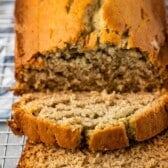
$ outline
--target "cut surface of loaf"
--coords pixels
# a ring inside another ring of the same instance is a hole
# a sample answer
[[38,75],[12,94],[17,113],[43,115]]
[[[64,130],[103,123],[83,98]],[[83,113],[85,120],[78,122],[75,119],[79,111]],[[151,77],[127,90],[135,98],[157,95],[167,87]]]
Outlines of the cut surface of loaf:
[[[30,65],[20,71],[17,76],[21,84],[17,84],[15,89],[15,93],[19,92],[23,93],[26,92],[41,91],[52,90],[56,91],[60,90],[89,91],[95,90],[100,91],[105,89],[109,92],[115,91],[120,92],[127,92],[134,91],[132,92],[147,91],[155,91],[165,87],[165,82],[168,86],[168,72],[166,66],[160,67],[155,66],[148,60],[147,56],[137,51],[133,50],[123,50],[107,45],[103,48],[96,51],[81,52],[74,48],[63,51],[53,53],[49,53],[44,56],[40,55],[37,56]],[[43,66],[39,68],[39,64],[43,64]]]
[[165,13],[164,0],[149,0],[145,1],[139,0],[136,1],[132,0],[112,0],[86,0],[82,1],[62,0],[55,1],[51,0],[45,0],[41,1],[37,0],[16,0],[15,18],[16,22],[15,28],[16,32],[16,55],[15,59],[16,67],[16,75],[17,83],[14,88],[15,94],[20,94],[35,91],[44,91],[49,90],[53,91],[66,90],[101,91],[105,89],[109,92],[116,91],[121,92],[155,91],[163,87],[168,79],[168,73],[166,70],[166,65],[161,64],[158,54],[164,43],[165,37]]
[[66,150],[48,145],[40,144],[34,144],[27,142],[26,146],[19,162],[18,168],[57,168],[61,167],[66,168],[109,168],[115,167],[120,168],[122,167],[127,168],[140,168],[144,167],[149,168],[153,167],[158,168],[156,167],[168,168],[168,132],[165,132],[160,135],[156,137],[151,140],[137,144],[132,144],[132,146],[125,149],[113,151],[114,152],[95,153],[91,153],[87,150],[75,151]]
[[27,135],[29,139],[35,142],[42,142],[50,144],[57,144],[62,147],[72,149],[83,147],[87,147],[91,150],[95,151],[100,150],[111,150],[125,147],[129,145],[129,139],[133,139],[137,141],[142,141],[150,138],[157,134],[168,127],[168,97],[167,93],[161,93],[157,92],[149,93],[145,92],[120,94],[114,93],[108,94],[105,92],[73,92],[69,91],[67,92],[60,92],[49,94],[41,93],[27,94],[22,97],[21,100],[13,105],[13,119],[9,121],[9,125],[15,134],[23,134]]

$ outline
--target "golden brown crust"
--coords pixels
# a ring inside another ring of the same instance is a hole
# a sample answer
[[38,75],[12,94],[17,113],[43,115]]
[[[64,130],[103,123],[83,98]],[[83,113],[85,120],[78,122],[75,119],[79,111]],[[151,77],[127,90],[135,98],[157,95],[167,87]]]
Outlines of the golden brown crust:
[[[137,141],[143,141],[152,137],[159,133],[168,127],[168,96],[165,92],[164,95],[160,96],[152,105],[144,107],[145,108],[133,115],[131,115],[130,119],[126,119],[122,122],[112,123],[113,125],[109,125],[103,128],[95,128],[95,130],[89,131],[87,133],[88,141],[84,143],[88,143],[88,148],[93,151],[106,150],[111,150],[125,147],[129,145],[128,136],[130,139],[133,134],[133,138]],[[76,129],[74,129],[75,127],[68,125],[58,124],[56,121],[54,122],[51,120],[35,116],[31,113],[23,110],[22,105],[37,97],[31,97],[31,93],[30,96],[23,97],[19,102],[13,105],[13,109],[14,111],[12,120],[8,122],[8,124],[16,135],[24,135],[28,136],[28,138],[34,142],[45,142],[43,143],[58,145],[65,148],[72,149],[79,148],[81,144],[82,136],[82,132],[83,130],[82,125]],[[131,134],[129,133],[131,129]]]
[[[163,65],[167,66],[168,64],[168,42],[167,40],[165,44],[161,49],[159,55],[159,62],[162,66]],[[167,85],[168,87],[168,84]]]
[[38,40],[37,42],[38,36],[38,0],[17,0],[15,6],[15,23],[16,21],[15,28],[16,35],[15,46],[15,58],[16,68],[21,68],[22,65],[26,63],[29,59],[28,57],[32,56],[38,52]]
[[[57,144],[61,147],[67,148],[70,149],[74,149],[80,146],[81,136],[81,131],[83,131],[79,129],[75,130],[70,126],[66,125],[60,125],[49,120],[40,118],[34,116],[30,113],[25,112],[21,107],[26,101],[28,101],[29,97],[27,98],[23,99],[19,102],[15,103],[13,106],[13,111],[14,111],[12,120],[7,122],[10,128],[11,128],[14,134],[19,135],[26,135],[31,141],[36,142],[44,142],[44,143],[57,145]],[[95,130],[93,134],[91,135],[90,135],[88,144],[90,149],[93,151],[104,150],[111,150],[121,148],[128,146],[129,143],[127,138],[125,126],[123,124],[119,124],[119,125],[106,128],[102,130]]]
[[[165,16],[164,9],[164,1],[150,0],[145,1],[139,0],[135,2],[135,1],[126,0],[124,1],[120,0],[116,0],[110,1],[111,0],[106,0],[104,4],[103,10],[104,16],[104,20],[108,28],[111,30],[112,34],[114,34],[114,32],[118,32],[119,40],[120,43],[123,34],[127,32],[128,38],[128,48],[137,48],[143,51],[147,52],[152,55],[155,55],[160,47],[159,46],[163,45],[164,40],[164,36],[163,32],[165,24],[165,19],[164,21]],[[153,45],[151,45],[156,41],[157,42],[159,48],[157,49],[157,47]],[[110,43],[111,41],[113,39],[110,39]],[[157,13],[157,15],[154,14]]]
[[88,145],[89,143],[89,147],[92,151],[105,150],[110,150],[122,148],[127,147],[129,144],[128,138],[126,132],[126,130],[124,124],[120,124],[116,126],[113,126],[106,128],[102,130],[95,130],[90,137],[89,140]]
[[168,95],[166,95],[162,97],[161,100],[158,100],[157,104],[153,106],[148,108],[147,110],[142,113],[136,115],[131,118],[129,122],[131,129],[134,130],[134,139],[137,141],[143,141],[152,137],[156,135],[165,129],[168,128]]
[[64,148],[73,149],[79,146],[80,142],[81,130],[79,129],[74,130],[73,128],[68,125],[59,125],[46,119],[44,119],[38,118],[29,113],[27,113],[20,108],[20,104],[22,104],[22,102],[18,103],[15,103],[13,106],[14,113],[13,118],[12,120],[8,122],[8,124],[16,135],[26,135],[31,141],[36,142],[43,142],[48,144],[52,144],[56,145],[57,144],[62,147]]
[[[99,13],[99,20],[97,20],[99,26],[93,26],[95,30],[88,31],[84,22],[88,7],[96,4],[99,2],[91,0],[79,1],[74,0],[71,4],[69,0],[59,0],[55,1],[51,0],[45,0],[41,1],[37,0],[16,0],[15,17],[16,24],[15,28],[16,32],[16,76],[23,64],[24,65],[29,64],[29,60],[36,54],[54,50],[58,48],[62,49],[66,47],[66,44],[75,45],[79,42],[85,44],[82,49],[95,49],[97,40],[99,38],[101,43],[105,44],[109,43],[117,45],[121,43],[124,34],[128,34],[128,48],[137,48],[144,52],[146,52],[150,55],[156,55],[164,42],[165,22],[165,17],[164,0],[149,0],[145,1],[139,0],[137,1],[131,0],[104,0],[97,11],[93,11],[93,15]],[[89,38],[92,41],[88,41]]]

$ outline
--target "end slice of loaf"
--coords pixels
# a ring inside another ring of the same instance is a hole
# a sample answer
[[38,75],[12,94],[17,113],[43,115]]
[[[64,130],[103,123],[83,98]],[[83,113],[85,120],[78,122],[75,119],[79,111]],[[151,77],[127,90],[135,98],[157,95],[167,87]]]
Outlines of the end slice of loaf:
[[31,140],[35,142],[43,142],[49,144],[57,144],[62,147],[70,149],[78,148],[83,146],[88,148],[93,151],[104,150],[111,150],[125,147],[129,145],[129,139],[133,139],[137,141],[143,141],[152,137],[168,127],[168,97],[167,93],[140,93],[115,94],[117,93],[108,94],[105,92],[69,92],[62,92],[51,94],[36,93],[24,95],[21,100],[13,105],[13,119],[8,122],[14,133],[20,135],[24,134]]
[[26,146],[19,162],[18,168],[51,168],[61,167],[66,168],[98,168],[125,167],[123,168],[157,167],[168,168],[168,131],[146,142],[135,144],[128,148],[111,152],[107,152],[101,153],[100,152],[92,153],[87,150],[82,150],[72,151],[59,148],[49,145],[45,145],[41,143],[37,144],[33,144],[29,142],[27,142]]

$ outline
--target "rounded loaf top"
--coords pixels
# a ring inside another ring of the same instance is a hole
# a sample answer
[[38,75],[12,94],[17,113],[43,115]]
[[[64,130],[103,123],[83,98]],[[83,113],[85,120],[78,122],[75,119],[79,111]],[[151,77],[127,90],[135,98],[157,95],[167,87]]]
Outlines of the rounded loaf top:
[[41,1],[37,0],[16,0],[15,13],[16,22],[15,26],[16,34],[16,66],[26,64],[35,54],[49,52],[58,49],[64,49],[67,47],[72,46],[82,50],[93,50],[97,49],[102,45],[113,45],[119,47],[119,48],[130,49],[134,48],[146,53],[153,59],[158,53],[165,40],[165,11],[164,0],[136,0],[81,0],[45,0]]

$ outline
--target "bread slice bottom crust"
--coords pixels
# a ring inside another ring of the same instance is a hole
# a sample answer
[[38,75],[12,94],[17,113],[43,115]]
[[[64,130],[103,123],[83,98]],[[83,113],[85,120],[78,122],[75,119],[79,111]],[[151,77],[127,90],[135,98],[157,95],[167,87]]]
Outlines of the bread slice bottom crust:
[[[53,121],[47,118],[42,118],[36,114],[35,114],[37,109],[32,113],[29,111],[31,107],[23,106],[30,101],[32,101],[38,97],[45,96],[42,94],[30,94],[25,96],[18,102],[13,105],[13,119],[7,123],[16,135],[26,135],[31,141],[36,142],[43,142],[47,144],[57,145],[64,148],[73,149],[79,148],[83,145],[93,151],[101,151],[117,149],[122,148],[129,146],[129,139],[133,139],[137,141],[143,141],[152,137],[156,135],[168,127],[168,94],[164,93],[163,95],[158,96],[158,99],[151,103],[146,105],[145,108],[141,109],[130,116],[123,118],[122,117],[117,120],[109,119],[111,123],[102,127],[95,126],[92,130],[86,130],[88,126],[81,126],[80,124],[75,127],[69,123],[62,123],[58,121]],[[104,96],[99,94],[97,92],[98,96]],[[114,105],[107,105],[108,107]],[[37,95],[34,98],[33,95]],[[36,107],[36,104],[33,105]],[[62,93],[59,94],[62,95]]]
[[133,168],[138,167],[136,168],[145,167],[157,167],[168,168],[168,131],[164,131],[161,135],[147,141],[140,143],[134,143],[129,147],[122,149],[113,151],[92,153],[86,149],[82,150],[78,150],[74,151],[63,149],[40,143],[38,144],[34,144],[27,141],[26,146],[21,156],[20,160],[18,164],[18,168],[55,168],[59,167],[70,168],[103,168],[103,167],[107,168],[116,167]]

